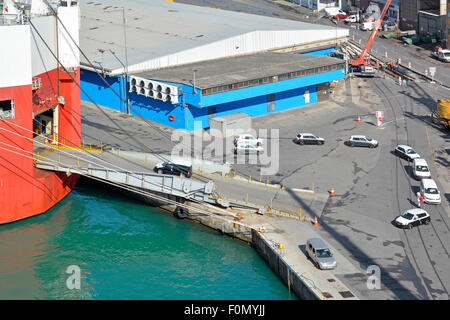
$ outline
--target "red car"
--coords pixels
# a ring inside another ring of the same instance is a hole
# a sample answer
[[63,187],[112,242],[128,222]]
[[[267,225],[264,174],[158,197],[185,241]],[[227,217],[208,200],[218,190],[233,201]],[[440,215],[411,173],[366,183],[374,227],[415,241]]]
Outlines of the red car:
[[346,14],[339,14],[333,17],[336,19],[345,19],[350,15]]

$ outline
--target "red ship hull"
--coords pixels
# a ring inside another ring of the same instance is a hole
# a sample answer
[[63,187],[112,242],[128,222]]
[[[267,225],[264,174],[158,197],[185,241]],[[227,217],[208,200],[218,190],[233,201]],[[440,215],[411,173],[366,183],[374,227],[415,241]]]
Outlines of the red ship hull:
[[[81,136],[79,56],[75,53],[76,45],[56,31],[62,24],[57,25],[55,16],[32,17],[33,26],[25,24],[0,26],[0,37],[7,43],[0,62],[0,216],[0,224],[8,223],[43,213],[63,199],[76,185],[80,175],[48,171],[36,168],[34,162],[37,158],[37,152],[41,152],[40,157],[45,157],[44,135],[53,137],[53,146],[56,147],[62,143],[72,146],[80,146]],[[78,7],[58,7],[59,15],[71,32],[71,36],[78,42]],[[59,62],[54,58],[59,56]],[[61,68],[60,62],[66,69]]]

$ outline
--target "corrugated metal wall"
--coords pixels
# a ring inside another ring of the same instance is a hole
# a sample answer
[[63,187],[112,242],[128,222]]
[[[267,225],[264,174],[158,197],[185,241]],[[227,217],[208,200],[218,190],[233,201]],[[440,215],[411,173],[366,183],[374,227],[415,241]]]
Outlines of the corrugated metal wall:
[[[134,73],[163,68],[178,65],[239,55],[249,54],[263,51],[290,47],[322,41],[332,40],[336,40],[336,30],[323,29],[325,30],[310,30],[262,31],[255,31],[234,37],[221,41],[216,42],[162,57],[142,62],[128,67],[129,73]],[[337,38],[348,37],[349,31],[350,30],[337,28]],[[122,72],[122,68],[113,70],[113,74],[117,74]]]

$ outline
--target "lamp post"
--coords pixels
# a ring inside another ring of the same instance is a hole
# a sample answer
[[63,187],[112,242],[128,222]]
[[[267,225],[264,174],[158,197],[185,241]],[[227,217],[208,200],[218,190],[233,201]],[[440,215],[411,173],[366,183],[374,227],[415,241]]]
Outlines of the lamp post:
[[104,77],[104,69],[103,64],[104,60],[103,59],[103,55],[105,51],[104,49],[97,49],[101,54],[101,64],[97,62],[101,67],[102,69],[102,74]]
[[[123,82],[124,96],[124,110],[122,110],[122,102],[121,105],[121,112],[123,112],[127,110],[127,92],[128,94],[127,87],[127,74],[125,73],[123,74],[122,75]],[[116,56],[115,52],[110,49],[109,50],[113,56],[117,59],[124,69],[125,71],[125,66],[120,59]]]
[[[123,29],[124,36],[124,40],[125,54],[124,52],[125,58],[125,66],[121,63],[124,68],[124,80],[125,100],[125,111],[128,115],[129,113],[129,97],[127,88],[128,82],[128,67],[127,46],[126,25],[126,23],[125,8],[123,6],[121,10],[122,11]],[[119,11],[120,9],[116,10],[104,11],[108,13],[115,12]]]
[[128,82],[128,66],[127,49],[127,45],[126,28],[126,24],[125,9],[123,6],[122,8],[123,24],[124,34],[125,54],[125,82],[126,102],[126,113],[129,114],[129,102],[128,91],[126,87]]
[[194,72],[193,85],[193,94],[195,95],[197,93],[195,88],[196,74],[196,72],[199,70],[194,69],[193,72]]

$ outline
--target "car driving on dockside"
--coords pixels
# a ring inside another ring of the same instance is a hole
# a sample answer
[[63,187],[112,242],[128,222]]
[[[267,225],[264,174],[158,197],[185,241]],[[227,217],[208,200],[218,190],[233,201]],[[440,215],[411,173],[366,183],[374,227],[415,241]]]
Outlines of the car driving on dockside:
[[261,138],[257,138],[250,134],[240,134],[234,138],[234,141],[235,147],[238,143],[243,142],[249,143],[257,145],[262,145],[264,142],[265,141]]
[[417,158],[420,158],[420,156],[412,147],[405,145],[399,145],[395,148],[394,152],[399,156],[407,160],[411,161]]
[[431,219],[430,215],[424,210],[419,208],[414,208],[406,211],[401,215],[397,217],[394,221],[395,225],[400,228],[405,228],[412,229],[412,227],[422,225],[420,224],[424,224],[426,225],[430,223]]
[[155,166],[154,171],[160,174],[164,174],[177,175],[181,177],[185,177],[190,178],[192,175],[192,166],[184,164],[175,163],[173,162],[168,161],[166,162],[159,163]]
[[314,144],[323,145],[325,142],[324,138],[319,137],[314,135],[310,133],[298,133],[294,141],[298,144],[302,144],[300,145],[307,144]]
[[347,142],[350,147],[355,147],[353,146],[361,147],[365,147],[374,148],[378,146],[378,141],[366,136],[362,135],[352,135]]

